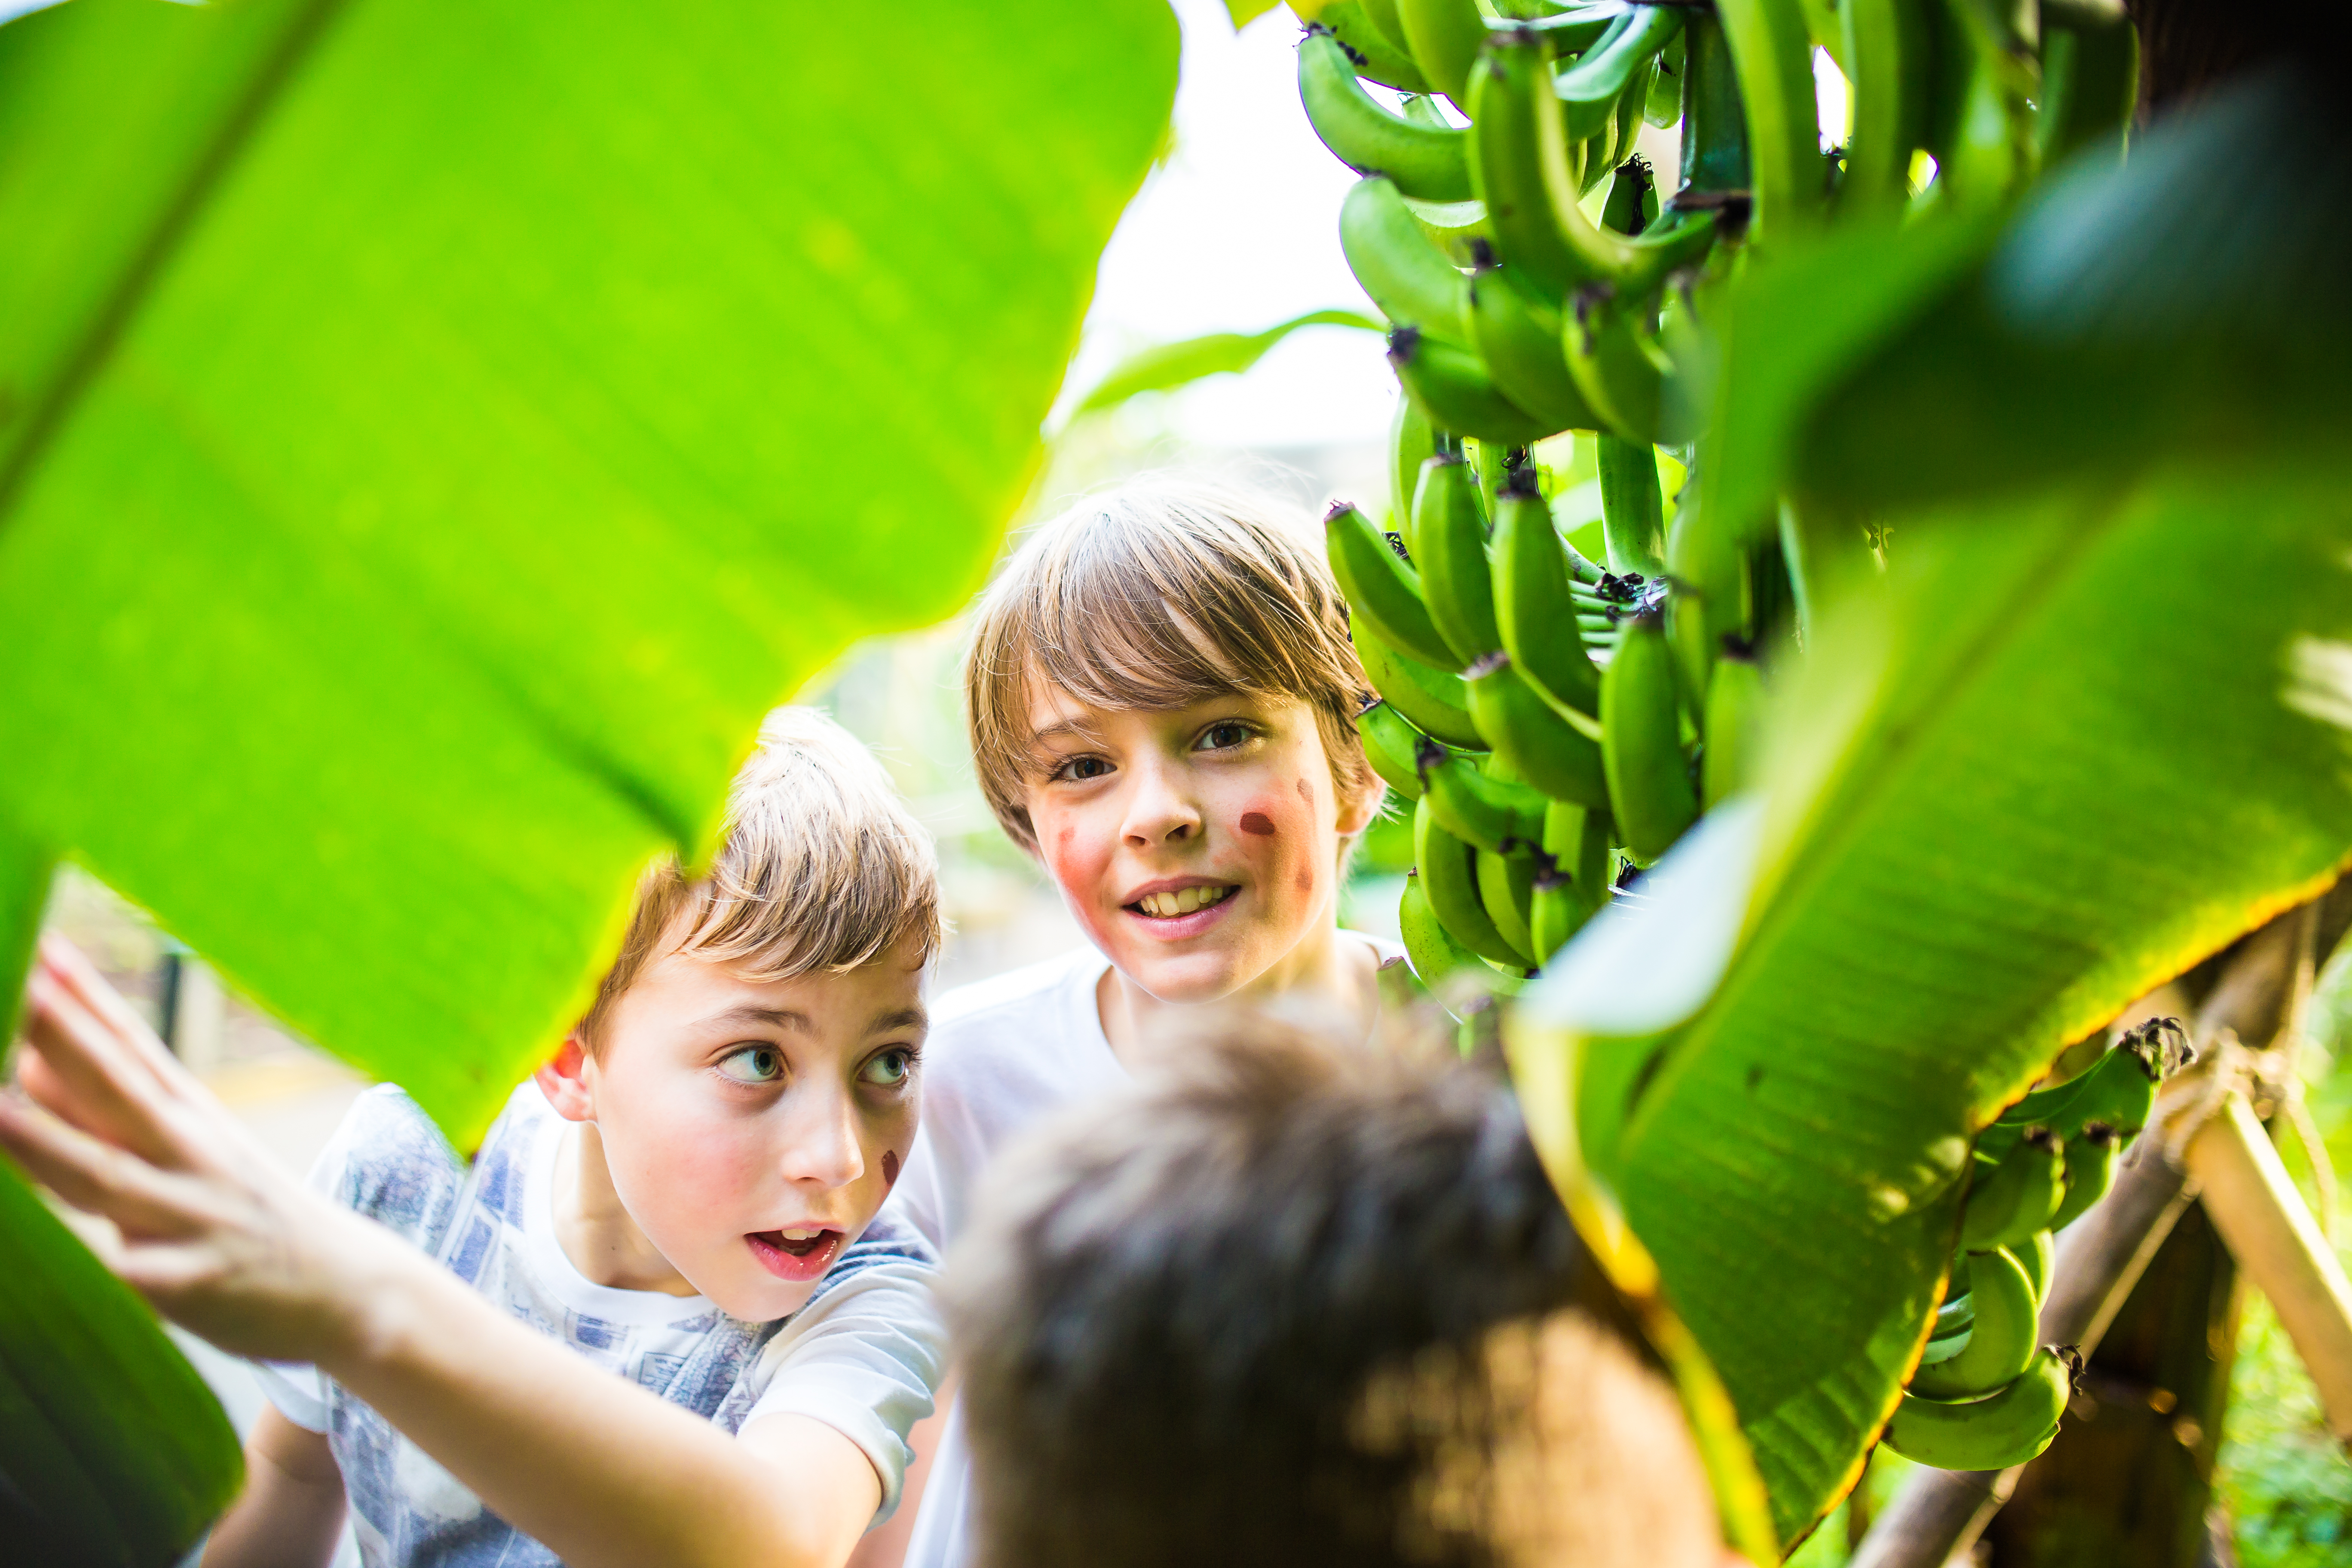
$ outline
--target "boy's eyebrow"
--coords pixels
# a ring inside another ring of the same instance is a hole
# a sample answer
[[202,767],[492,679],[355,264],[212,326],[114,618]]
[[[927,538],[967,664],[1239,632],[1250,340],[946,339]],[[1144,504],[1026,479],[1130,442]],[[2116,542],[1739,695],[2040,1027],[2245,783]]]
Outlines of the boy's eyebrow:
[[919,1006],[906,1006],[887,1010],[877,1016],[868,1027],[868,1033],[873,1034],[908,1028],[927,1029],[928,1020],[926,1013]]
[[803,1034],[814,1033],[814,1026],[806,1015],[792,1009],[765,1007],[751,1004],[740,1004],[704,1019],[704,1024],[729,1026],[743,1024],[764,1024]]

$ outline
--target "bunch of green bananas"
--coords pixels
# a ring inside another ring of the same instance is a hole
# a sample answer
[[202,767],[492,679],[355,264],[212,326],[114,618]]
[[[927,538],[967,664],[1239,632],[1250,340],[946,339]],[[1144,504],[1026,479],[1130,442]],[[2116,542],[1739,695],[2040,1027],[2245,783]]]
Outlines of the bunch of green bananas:
[[1888,1447],[1916,1461],[1943,1468],[1991,1471],[2023,1463],[2048,1447],[2068,1400],[2078,1363],[2071,1347],[2042,1347],[2037,1328],[2054,1255],[2053,1235],[2097,1202],[2111,1185],[2119,1152],[2147,1123],[2160,1082],[2188,1054],[2178,1020],[2163,1017],[2132,1029],[2084,1072],[2063,1083],[2033,1091],[2005,1111],[1978,1140],[1960,1232],[1930,1335],[1884,1438]]
[[[1402,911],[1417,973],[1429,984],[1466,971],[1491,990],[1540,967],[1633,870],[1649,865],[1748,773],[1764,668],[1788,642],[1795,594],[1776,531],[1682,505],[1669,521],[1660,482],[1659,443],[1688,464],[1698,416],[1699,302],[1769,226],[1794,231],[1825,212],[1881,213],[1904,197],[1922,153],[1940,171],[1923,200],[1969,202],[2017,191],[2040,163],[2125,121],[2136,65],[2130,29],[2110,0],[1720,0],[1709,5],[1602,0],[1339,0],[1318,7],[1298,50],[1298,88],[1310,124],[1330,150],[1363,176],[1343,203],[1339,237],[1349,268],[1391,323],[1390,359],[1404,391],[1393,433],[1392,534],[1345,506],[1328,519],[1328,547],[1379,702],[1360,723],[1376,768],[1416,806],[1416,867]],[[1592,441],[1607,564],[1587,560],[1553,528],[1531,446],[1565,431]],[[1850,145],[1825,160],[1814,109],[1811,50],[1818,42],[1847,68],[1856,105]],[[1633,143],[1643,122],[1680,128],[1680,187],[1663,202]],[[1367,80],[1406,95],[1391,109]]]

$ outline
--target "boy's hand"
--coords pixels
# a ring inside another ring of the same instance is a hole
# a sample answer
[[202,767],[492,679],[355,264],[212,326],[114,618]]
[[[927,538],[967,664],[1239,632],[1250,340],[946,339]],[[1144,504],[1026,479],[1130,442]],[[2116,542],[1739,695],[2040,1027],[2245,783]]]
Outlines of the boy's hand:
[[355,1304],[366,1301],[369,1276],[383,1265],[388,1236],[312,1194],[259,1148],[76,949],[55,937],[44,939],[29,984],[18,1089],[0,1093],[0,1145],[68,1204],[111,1224],[79,1227],[104,1262],[167,1316],[233,1353],[296,1361],[322,1361],[364,1332]]

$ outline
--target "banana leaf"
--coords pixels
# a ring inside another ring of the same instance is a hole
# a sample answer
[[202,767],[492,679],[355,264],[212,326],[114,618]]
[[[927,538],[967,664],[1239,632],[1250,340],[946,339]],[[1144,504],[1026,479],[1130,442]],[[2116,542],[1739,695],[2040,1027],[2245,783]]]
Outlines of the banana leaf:
[[1142,393],[1171,390],[1213,374],[1246,373],[1270,350],[1292,333],[1307,327],[1332,326],[1384,333],[1387,325],[1362,313],[1343,310],[1320,310],[1301,314],[1255,333],[1215,332],[1140,350],[1115,365],[1073,410],[1073,417],[1112,408]]
[[[1110,229],[1165,138],[1178,58],[1174,19],[1154,0],[931,7],[895,34],[861,10],[500,0],[72,0],[0,28],[0,986],[15,1005],[26,936],[57,858],[81,860],[304,1035],[413,1092],[464,1147],[580,1009],[649,857],[710,853],[727,781],[769,708],[860,637],[940,618],[979,585],[1030,475]],[[139,1305],[106,1284],[14,1177],[0,1177],[0,1242],[17,1276],[0,1302],[0,1537],[44,1542],[43,1559],[161,1563],[180,1552],[235,1485],[236,1454],[217,1411]]]
[[[1715,1363],[1738,1408],[1784,1542],[1799,1538],[1849,1489],[1925,1339],[1958,1212],[1969,1140],[2072,1042],[2095,1030],[2130,1000],[2333,879],[2352,855],[2352,500],[2317,458],[2250,476],[2226,464],[2178,464],[2119,489],[2086,487],[2032,502],[1906,512],[1893,531],[1887,574],[1847,582],[1820,614],[1811,651],[1775,701],[1774,745],[1748,851],[1676,879],[1670,860],[1647,907],[1599,920],[1528,998],[1522,1051],[1578,1063],[1576,1104],[1529,1109],[1545,1140],[1576,1146],[1657,1263],[1669,1299]],[[1695,929],[1736,931],[1704,974],[1661,973],[1642,961],[1626,922],[1657,952],[1692,951]],[[1633,942],[1581,965],[1579,950]],[[2259,593],[2217,594],[2220,583],[2261,584]]]
[[[1934,209],[1901,227],[1858,226],[1765,259],[1727,293],[1705,482],[1709,503],[1745,530],[1770,521],[1774,495],[1790,492],[1811,511],[1852,520],[1976,497],[2022,496],[2094,474],[2120,485],[2151,463],[2195,454],[2256,466],[2313,444],[2338,441],[2352,415],[2340,359],[2352,336],[2352,283],[2341,259],[2352,245],[2352,123],[2332,85],[2282,67],[2242,81],[2135,138],[2127,163],[2103,144],[2055,170],[2005,224]],[[2181,192],[2228,190],[2228,211]]]

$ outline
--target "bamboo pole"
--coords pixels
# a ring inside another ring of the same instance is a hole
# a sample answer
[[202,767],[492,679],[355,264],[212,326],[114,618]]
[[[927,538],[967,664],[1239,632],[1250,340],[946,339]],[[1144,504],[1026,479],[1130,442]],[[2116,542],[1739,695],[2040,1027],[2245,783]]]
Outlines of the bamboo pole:
[[2205,1122],[2188,1144],[2187,1163],[2209,1217],[2246,1277],[2270,1301],[2315,1384],[2330,1427],[2339,1441],[2352,1445],[2352,1286],[2289,1175],[2272,1141],[2242,1095],[2232,1092],[2221,1110]]

